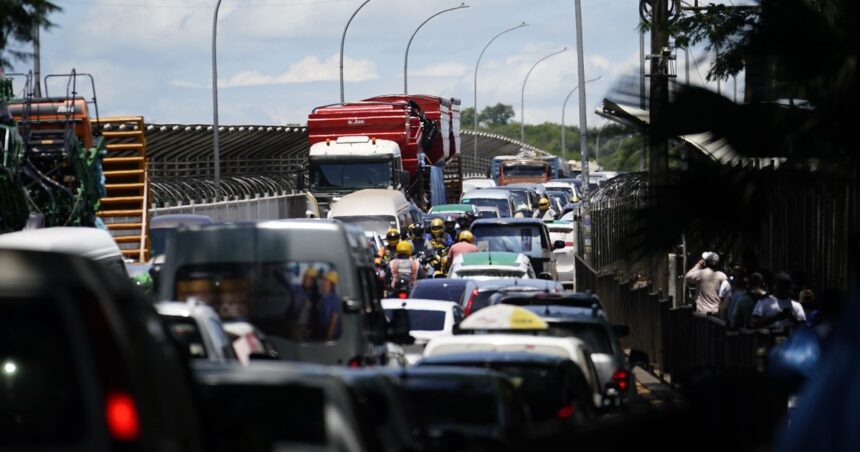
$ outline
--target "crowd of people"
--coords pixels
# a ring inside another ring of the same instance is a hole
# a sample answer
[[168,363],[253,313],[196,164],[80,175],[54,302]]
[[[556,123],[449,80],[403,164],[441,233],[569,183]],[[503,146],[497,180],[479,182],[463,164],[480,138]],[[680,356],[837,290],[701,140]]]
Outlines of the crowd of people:
[[695,291],[694,303],[697,312],[717,316],[726,322],[728,327],[734,329],[745,328],[749,329],[766,328],[782,329],[802,325],[814,325],[821,309],[813,291],[806,287],[796,285],[789,274],[785,272],[777,272],[767,279],[761,271],[749,272],[744,266],[738,265],[732,266],[728,275],[720,269],[720,259],[718,254],[708,251],[702,254],[701,259],[685,274],[686,281]]

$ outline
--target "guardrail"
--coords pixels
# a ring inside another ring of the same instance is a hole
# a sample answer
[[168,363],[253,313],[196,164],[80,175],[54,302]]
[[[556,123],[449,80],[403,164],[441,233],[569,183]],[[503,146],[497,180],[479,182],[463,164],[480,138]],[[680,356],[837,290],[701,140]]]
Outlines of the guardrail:
[[[206,203],[193,203],[175,206],[150,208],[150,215],[155,216],[173,214],[196,214],[208,216],[217,222],[244,221],[260,221],[290,218],[304,218],[308,210],[309,200],[305,193],[293,194],[282,193],[274,196],[266,196],[250,197],[243,199]],[[315,216],[318,212],[313,212]]]

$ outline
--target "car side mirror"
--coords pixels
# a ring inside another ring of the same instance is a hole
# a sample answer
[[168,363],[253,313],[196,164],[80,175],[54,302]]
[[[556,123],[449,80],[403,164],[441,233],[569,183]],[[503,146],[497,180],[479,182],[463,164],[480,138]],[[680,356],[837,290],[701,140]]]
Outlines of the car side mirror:
[[630,352],[628,360],[631,366],[641,367],[640,368],[646,369],[650,368],[649,357],[643,350],[633,349]]
[[387,326],[387,337],[390,342],[403,345],[409,345],[415,343],[415,338],[410,335],[411,327],[411,322],[409,316],[408,311],[404,309],[395,309],[391,311],[391,316]]
[[553,242],[553,249],[556,250],[565,248],[565,242],[561,240],[557,240]]
[[542,273],[538,273],[537,278],[543,280],[552,280],[552,276],[550,273],[546,272],[540,272]]
[[625,325],[612,325],[612,328],[614,333],[617,337],[621,338],[629,336],[630,332],[629,326]]

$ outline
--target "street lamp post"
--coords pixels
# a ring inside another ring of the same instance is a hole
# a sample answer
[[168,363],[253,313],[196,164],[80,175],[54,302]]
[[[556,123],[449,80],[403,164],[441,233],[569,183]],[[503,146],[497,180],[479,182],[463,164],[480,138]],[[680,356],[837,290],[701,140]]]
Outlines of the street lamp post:
[[[523,21],[520,25],[509,28],[497,34],[485,45],[478,58],[475,66],[474,77],[474,129],[476,133],[478,129],[477,91],[477,81],[478,67],[485,52],[490,45],[499,37],[504,34],[529,25]],[[474,165],[477,165],[477,134],[473,141],[474,146],[473,151],[473,155]]]
[[350,25],[354,18],[357,14],[370,0],[365,0],[353,13],[346,24],[343,31],[340,47],[340,63],[339,67],[340,73],[340,101],[342,104],[345,102],[344,87],[344,51],[345,39],[347,31]]
[[[566,145],[565,138],[566,132],[565,117],[566,105],[570,97],[578,90],[579,86],[577,85],[569,92],[564,101],[563,105],[561,121],[561,140],[562,160],[566,162]],[[598,77],[588,80],[584,83],[587,84],[599,80],[603,77],[598,75]]]
[[214,12],[213,19],[211,52],[212,68],[212,85],[213,115],[213,145],[214,167],[215,201],[220,201],[221,190],[220,189],[220,158],[219,135],[218,106],[218,91],[217,68],[217,25],[219,9],[222,0],[217,0],[216,6]]
[[404,62],[404,94],[408,94],[408,79],[407,75],[408,67],[408,59],[410,47],[413,40],[419,30],[428,22],[435,17],[447,12],[470,7],[464,3],[460,3],[462,4],[456,7],[443,10],[438,12],[434,14],[429,17],[416,28],[409,40],[405,51]]
[[523,83],[521,93],[521,142],[525,144],[524,129],[524,93],[527,82],[531,73],[535,68],[539,64],[545,60],[553,56],[557,55],[566,51],[568,47],[564,47],[562,50],[555,52],[545,56],[540,59],[530,68],[525,77]]

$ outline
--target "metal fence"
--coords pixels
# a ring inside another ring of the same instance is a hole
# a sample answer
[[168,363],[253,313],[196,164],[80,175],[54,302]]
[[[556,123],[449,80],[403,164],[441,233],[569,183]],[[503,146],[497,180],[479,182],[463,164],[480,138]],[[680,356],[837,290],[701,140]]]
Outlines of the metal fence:
[[258,221],[273,220],[289,218],[304,217],[307,210],[308,203],[306,194],[280,194],[272,196],[264,196],[226,201],[205,203],[193,203],[177,206],[151,208],[150,212],[152,216],[175,214],[198,214],[208,216],[217,222],[242,221]]

